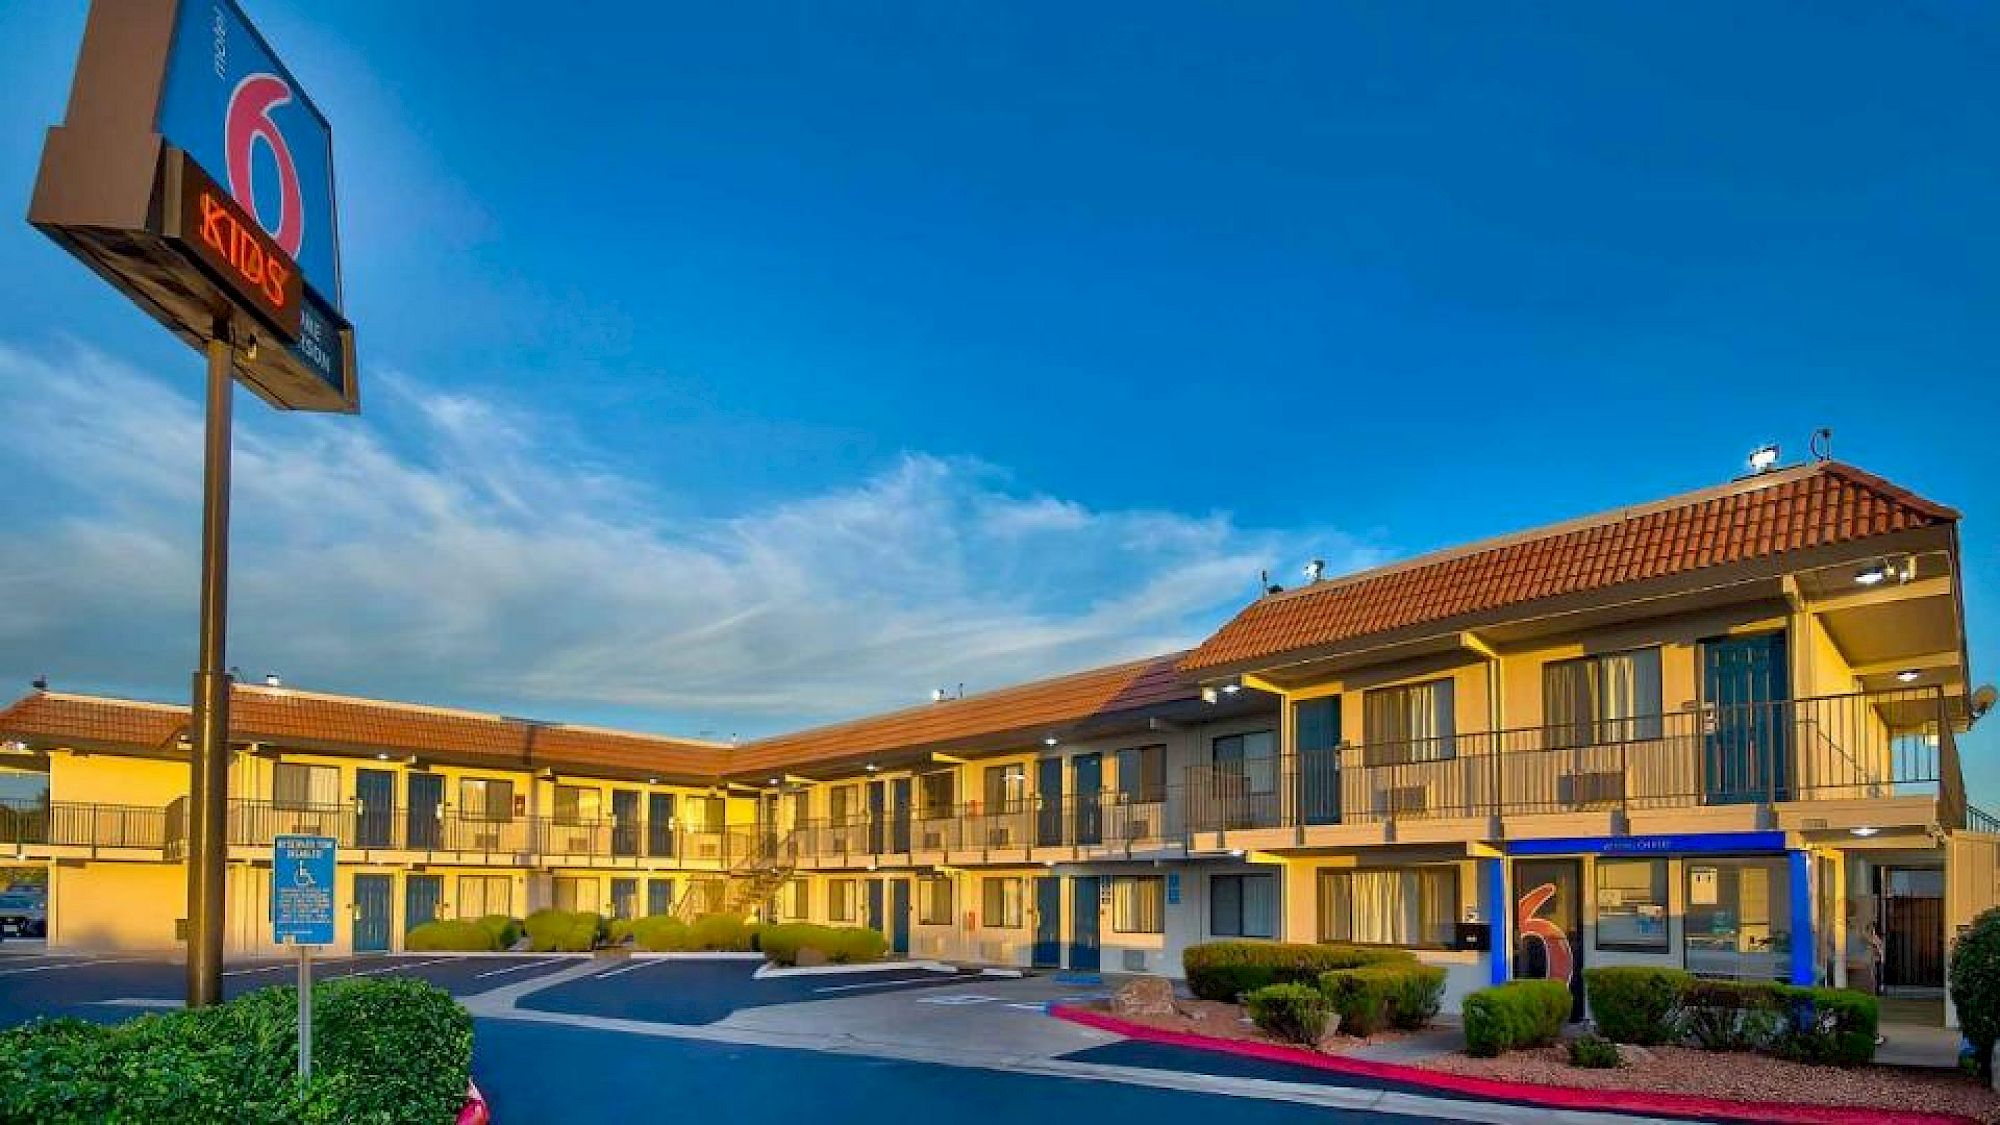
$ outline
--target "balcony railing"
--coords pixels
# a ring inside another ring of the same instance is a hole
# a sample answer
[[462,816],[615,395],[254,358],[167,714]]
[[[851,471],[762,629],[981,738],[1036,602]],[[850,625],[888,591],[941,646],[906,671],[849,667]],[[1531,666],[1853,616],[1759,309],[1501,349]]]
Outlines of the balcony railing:
[[165,809],[156,807],[77,802],[0,801],[0,845],[162,849],[166,833]]

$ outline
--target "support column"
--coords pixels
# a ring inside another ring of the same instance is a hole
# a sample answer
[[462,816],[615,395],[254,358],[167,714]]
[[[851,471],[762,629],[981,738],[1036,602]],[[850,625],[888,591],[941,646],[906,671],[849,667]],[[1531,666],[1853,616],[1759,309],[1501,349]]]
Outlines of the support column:
[[228,787],[230,678],[226,670],[226,641],[232,428],[233,360],[229,324],[219,320],[206,346],[207,382],[200,609],[197,668],[193,676],[187,877],[188,905],[186,976],[187,1006],[199,1007],[221,1003]]
[[1790,983],[1799,986],[1812,986],[1816,980],[1816,955],[1818,946],[1814,935],[1810,853],[1803,850],[1792,850],[1787,853],[1789,872],[1791,938]]
[[1504,984],[1510,979],[1511,930],[1509,924],[1509,902],[1505,858],[1479,859],[1481,909],[1489,927],[1491,984]]

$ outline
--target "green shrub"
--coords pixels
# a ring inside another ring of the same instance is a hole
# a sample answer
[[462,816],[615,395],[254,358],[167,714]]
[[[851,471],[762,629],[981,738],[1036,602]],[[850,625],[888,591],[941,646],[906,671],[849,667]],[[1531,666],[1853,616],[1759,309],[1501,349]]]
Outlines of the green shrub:
[[1966,931],[1956,939],[1950,956],[1949,977],[1950,994],[1960,1020],[1962,1033],[1972,1046],[1980,1075],[1991,1080],[1990,1070],[1995,1043],[2000,1040],[2000,909],[1991,909],[1977,916]]
[[546,908],[530,914],[524,923],[532,951],[586,952],[594,948],[608,933],[608,928],[602,916],[589,912],[568,912]]
[[1855,1066],[1870,1063],[1875,1053],[1878,1022],[1878,1005],[1875,997],[1860,992],[1840,989],[1783,987],[1779,992],[1785,1006],[1782,1026],[1772,1049],[1782,1057],[1802,1062],[1841,1066]]
[[607,939],[608,943],[615,946],[625,943],[632,935],[637,919],[615,918],[608,923]]
[[1600,1032],[1614,1042],[1653,1046],[1671,1042],[1679,1037],[1678,1017],[1682,993],[1692,979],[1691,975],[1678,969],[1627,966],[1588,968],[1584,973],[1590,1011]]
[[684,952],[699,949],[692,929],[685,921],[671,915],[652,915],[640,919],[632,925],[633,944],[639,949],[655,952]]
[[1468,1054],[1486,1058],[1513,1049],[1554,1043],[1572,1011],[1573,999],[1569,986],[1559,981],[1523,980],[1479,990],[1467,996],[1462,1009]]
[[1782,986],[1772,982],[1709,980],[1696,978],[1682,990],[1682,1030],[1701,1048],[1713,1051],[1762,1050],[1775,1039],[1781,1022]]
[[797,965],[802,950],[815,949],[829,963],[841,964],[879,961],[887,951],[887,941],[878,931],[856,926],[833,927],[804,923],[783,923],[762,926],[758,935],[761,950],[770,961],[782,965]]
[[98,1026],[75,1020],[41,1021],[0,1033],[0,1120],[59,1124],[94,1122],[201,1123],[433,1123],[453,1121],[464,1098],[470,1066],[472,1031],[470,1016],[445,992],[417,980],[371,979],[330,982],[315,988],[315,1074],[309,1085],[296,1080],[296,997],[292,988],[261,989],[222,1006],[142,1016],[120,1025]]
[[1593,1033],[1587,1033],[1570,1041],[1568,1045],[1569,1060],[1571,1065],[1583,1068],[1602,1069],[1612,1069],[1622,1065],[1622,1057],[1616,1042]]
[[1411,961],[1386,961],[1358,968],[1333,970],[1320,976],[1318,985],[1339,1017],[1342,1033],[1366,1037],[1386,1026],[1408,1031],[1425,1027],[1440,1010],[1447,972],[1441,967],[1424,965]]
[[1388,962],[1414,962],[1414,955],[1404,950],[1362,948],[1350,946],[1252,941],[1224,941],[1190,946],[1183,954],[1184,972],[1191,991],[1197,998],[1231,1003],[1246,993],[1277,983],[1317,984],[1322,973]]
[[441,920],[420,924],[405,935],[404,946],[409,951],[494,951],[500,948],[492,931],[476,922]]
[[836,929],[835,948],[828,953],[829,959],[837,964],[878,962],[885,956],[888,946],[887,939],[879,932],[866,927],[850,926]]
[[697,948],[705,951],[736,952],[751,952],[753,935],[751,927],[742,916],[718,913],[699,916],[691,926]]
[[1244,997],[1245,1009],[1256,1026],[1272,1036],[1290,1042],[1312,1045],[1317,1043],[1325,1033],[1329,1014],[1328,999],[1318,988],[1301,984],[1276,984],[1253,990]]
[[507,915],[494,914],[477,919],[477,924],[492,933],[495,941],[495,948],[502,950],[511,949],[524,935],[525,931],[521,922]]

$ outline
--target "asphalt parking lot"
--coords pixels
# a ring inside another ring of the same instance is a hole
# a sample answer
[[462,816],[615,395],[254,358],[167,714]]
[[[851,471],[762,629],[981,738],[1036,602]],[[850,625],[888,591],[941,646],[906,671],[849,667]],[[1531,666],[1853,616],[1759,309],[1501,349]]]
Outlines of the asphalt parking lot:
[[759,963],[741,960],[634,959],[626,963],[612,962],[603,970],[523,997],[518,1006],[534,1010],[687,1025],[710,1024],[746,1009],[869,994],[941,987],[979,979],[977,973],[947,973],[900,967],[862,973],[754,977]]

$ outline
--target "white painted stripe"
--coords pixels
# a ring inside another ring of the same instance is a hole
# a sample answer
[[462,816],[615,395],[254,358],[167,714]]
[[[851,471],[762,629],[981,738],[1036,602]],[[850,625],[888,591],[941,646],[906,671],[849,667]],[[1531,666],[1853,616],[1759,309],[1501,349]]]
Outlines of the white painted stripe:
[[561,959],[551,958],[543,960],[521,963],[502,968],[476,974],[475,979],[481,979],[515,972],[531,968],[542,967],[562,963]]
[[588,979],[606,979],[649,966],[653,962],[637,961],[608,971],[596,974]]
[[296,962],[292,962],[237,969],[224,972],[223,976],[228,977],[267,972],[284,969],[296,969]]
[[882,981],[814,988],[815,993],[830,993],[854,990],[877,989],[909,985],[922,985],[935,986],[949,982],[945,980],[918,978],[909,978],[893,981]]
[[84,961],[67,962],[23,968],[0,970],[0,976],[25,974],[45,971],[78,968],[106,964],[130,963],[141,959],[135,958],[106,958]]
[[383,974],[397,971],[450,962],[452,958],[439,958],[434,960],[392,964],[381,967],[323,977],[322,980],[334,980]]

